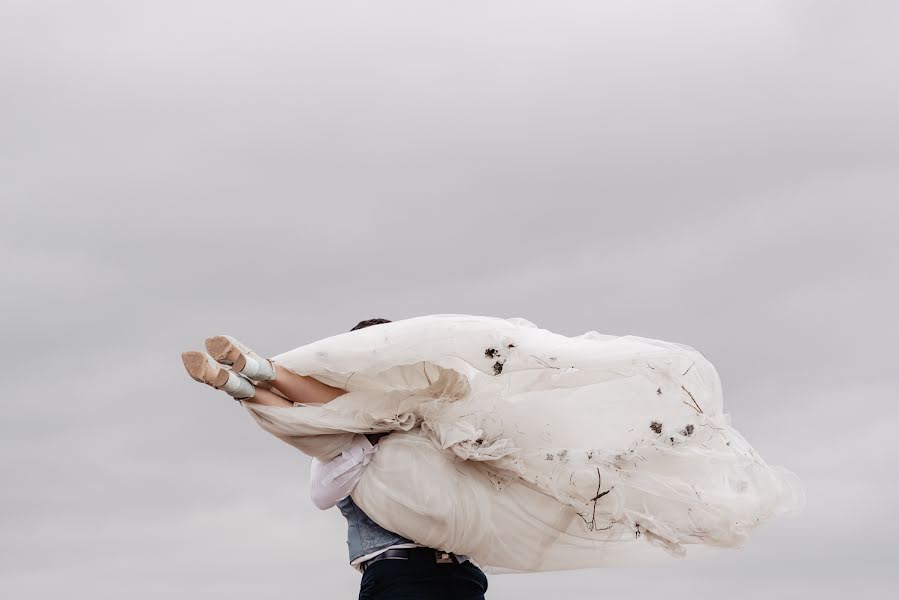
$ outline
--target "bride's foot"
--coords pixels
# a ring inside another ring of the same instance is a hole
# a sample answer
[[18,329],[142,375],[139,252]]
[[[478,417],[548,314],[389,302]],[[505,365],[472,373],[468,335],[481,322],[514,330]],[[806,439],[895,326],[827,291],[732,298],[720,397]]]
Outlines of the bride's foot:
[[246,378],[221,366],[208,355],[198,351],[187,351],[182,353],[182,359],[187,372],[194,380],[224,391],[237,400],[244,400],[252,398],[255,393],[255,386]]
[[275,373],[274,366],[271,361],[262,357],[234,338],[226,335],[221,335],[207,338],[205,344],[208,352],[218,362],[230,366],[242,375],[256,382],[269,382],[275,380]]

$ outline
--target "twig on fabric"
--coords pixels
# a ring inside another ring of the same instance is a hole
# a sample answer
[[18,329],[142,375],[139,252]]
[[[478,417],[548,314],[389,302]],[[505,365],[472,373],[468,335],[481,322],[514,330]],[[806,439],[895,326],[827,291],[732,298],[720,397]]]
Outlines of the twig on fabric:
[[688,394],[690,398],[693,403],[693,406],[699,413],[704,414],[702,410],[699,406],[692,394],[682,385],[681,388]]
[[596,495],[591,500],[593,503],[592,516],[590,521],[587,521],[585,517],[581,513],[577,513],[584,521],[589,531],[600,531],[609,529],[612,525],[612,523],[607,527],[599,529],[596,528],[596,507],[598,500],[610,492],[615,487],[613,486],[604,492],[600,492],[601,486],[601,472],[598,466],[597,468],[598,483]]
[[545,367],[555,369],[560,369],[560,367],[548,364],[545,361],[534,355],[528,355],[538,361],[539,363]]

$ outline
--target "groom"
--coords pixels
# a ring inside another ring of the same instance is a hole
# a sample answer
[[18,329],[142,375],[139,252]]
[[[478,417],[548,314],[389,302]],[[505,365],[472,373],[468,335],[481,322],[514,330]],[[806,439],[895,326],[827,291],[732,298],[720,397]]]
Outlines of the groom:
[[[404,537],[383,528],[369,518],[349,495],[377,447],[378,439],[386,434],[357,435],[351,446],[333,459],[323,462],[313,458],[311,469],[310,490],[313,502],[319,509],[326,509],[336,505],[348,522],[347,542],[350,564],[362,573],[358,600],[483,600],[488,586],[487,575],[466,556],[424,547]],[[359,323],[351,330],[391,322],[385,319],[370,319]]]

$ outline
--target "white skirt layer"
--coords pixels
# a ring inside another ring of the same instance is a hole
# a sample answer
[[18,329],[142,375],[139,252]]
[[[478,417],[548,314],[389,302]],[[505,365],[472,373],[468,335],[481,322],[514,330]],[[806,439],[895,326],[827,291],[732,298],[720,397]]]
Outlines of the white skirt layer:
[[354,501],[378,524],[422,544],[471,556],[488,573],[559,570],[645,563],[666,555],[679,556],[714,547],[738,547],[753,527],[773,517],[800,510],[805,503],[800,481],[787,470],[767,465],[723,414],[721,387],[715,368],[697,351],[684,345],[631,336],[607,336],[591,331],[573,338],[553,333],[524,320],[460,315],[431,315],[382,324],[327,338],[272,357],[282,367],[349,391],[328,404],[276,408],[243,403],[261,427],[311,456],[326,459],[338,454],[356,434],[389,430],[352,494]]

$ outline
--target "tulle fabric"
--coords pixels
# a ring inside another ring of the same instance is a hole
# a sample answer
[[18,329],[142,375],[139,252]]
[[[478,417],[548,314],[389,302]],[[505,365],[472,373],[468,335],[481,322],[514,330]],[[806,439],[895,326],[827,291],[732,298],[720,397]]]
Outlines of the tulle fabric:
[[732,425],[723,410],[720,381],[714,367],[695,349],[679,344],[632,336],[610,336],[591,331],[571,338],[542,329],[527,320],[461,315],[432,315],[377,325],[327,338],[272,357],[280,366],[349,391],[328,404],[276,408],[243,403],[261,427],[308,454],[325,460],[338,454],[355,434],[389,430],[351,496],[376,523],[421,544],[469,555],[488,573],[546,571],[647,563],[671,556],[695,555],[715,547],[740,547],[757,524],[802,509],[805,499],[800,481],[786,469],[768,465]]

